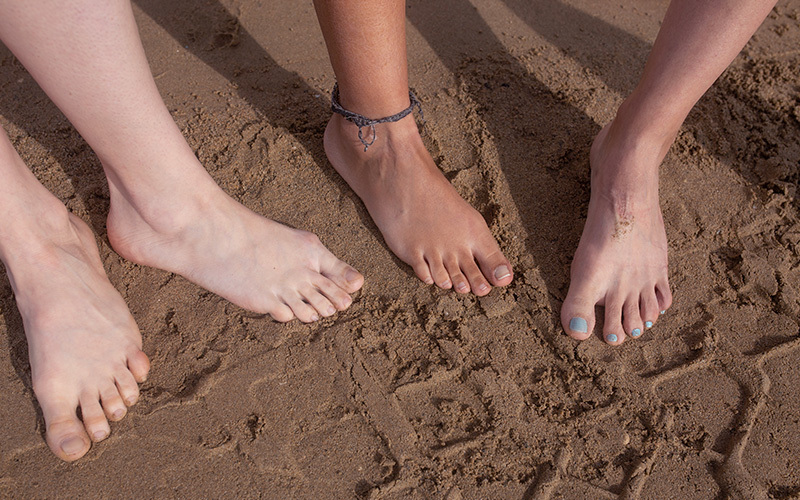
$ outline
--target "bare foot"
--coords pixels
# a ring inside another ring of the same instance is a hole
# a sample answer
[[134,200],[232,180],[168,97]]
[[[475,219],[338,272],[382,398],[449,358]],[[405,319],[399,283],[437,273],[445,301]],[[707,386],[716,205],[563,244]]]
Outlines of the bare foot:
[[599,133],[591,148],[592,190],[587,218],[580,242],[572,263],[570,289],[561,310],[562,326],[571,337],[582,340],[590,336],[595,324],[595,305],[605,306],[603,336],[607,343],[617,346],[629,336],[636,338],[652,326],[671,304],[672,298],[668,283],[667,254],[667,241],[658,196],[658,168],[673,140],[631,143],[629,135],[613,122]]
[[181,186],[175,185],[169,200],[151,200],[148,205],[134,205],[112,178],[110,179],[111,205],[108,221],[108,235],[113,247],[120,255],[137,263],[174,272],[248,310],[269,314],[277,321],[286,322],[296,317],[304,322],[311,322],[345,309],[353,302],[350,295],[363,285],[363,276],[329,252],[312,233],[290,228],[260,216],[241,205],[223,192],[192,157],[189,161],[195,163],[186,175],[195,177]]
[[492,285],[505,286],[512,281],[511,265],[500,250],[482,216],[461,197],[438,169],[424,146],[412,115],[394,123],[379,124],[377,141],[366,151],[357,136],[357,127],[339,115],[334,115],[327,126],[324,139],[326,153],[333,166],[363,201],[390,248],[399,258],[410,265],[422,281],[447,289],[453,287],[460,293],[472,292],[480,296],[488,294]]
[[[89,450],[91,443],[105,439],[110,433],[109,420],[120,420],[139,397],[137,382],[143,382],[149,370],[149,360],[141,350],[140,332],[121,296],[107,279],[92,233],[85,224],[52,198],[52,210],[37,221],[11,233],[4,232],[2,255],[23,321],[28,343],[34,391],[41,407],[46,425],[46,440],[52,451],[64,461],[77,460]],[[83,421],[75,413],[79,407]]]

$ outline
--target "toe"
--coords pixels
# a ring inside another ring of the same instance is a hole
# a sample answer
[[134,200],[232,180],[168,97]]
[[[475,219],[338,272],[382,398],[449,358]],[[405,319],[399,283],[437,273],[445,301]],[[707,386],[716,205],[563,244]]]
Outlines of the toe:
[[641,317],[644,322],[645,328],[651,328],[657,320],[660,314],[660,310],[658,302],[656,298],[655,289],[649,289],[641,292],[640,301],[640,311]]
[[470,290],[470,285],[468,280],[461,271],[461,270],[456,259],[451,259],[445,262],[445,266],[450,276],[451,281],[455,290],[460,293],[468,293]]
[[116,385],[112,385],[101,390],[100,397],[102,407],[108,420],[113,421],[118,421],[122,419],[127,412],[127,407],[122,398]]
[[290,300],[287,300],[287,304],[291,309],[294,315],[301,321],[305,323],[311,323],[319,320],[319,315],[312,306],[307,303],[298,295]]
[[476,296],[485,296],[491,291],[491,287],[478,266],[471,256],[464,256],[460,262],[461,268],[469,281],[471,289]]
[[85,429],[88,434],[95,443],[106,438],[110,433],[110,427],[106,418],[105,413],[98,399],[99,395],[94,393],[85,393],[80,399],[82,417]]
[[656,296],[658,304],[660,314],[664,314],[672,305],[672,296],[670,288],[668,283],[666,279],[656,284]]
[[562,326],[568,335],[578,340],[584,340],[590,336],[595,324],[594,307],[597,301],[590,299],[588,296],[573,292],[571,287],[561,309],[561,316]]
[[[135,379],[131,373],[126,370],[120,370],[115,376],[116,389],[124,404],[129,407],[135,405],[139,398],[139,387]],[[103,405],[105,406],[105,401]]]
[[352,299],[348,293],[332,281],[324,277],[322,277],[314,283],[317,288],[337,310],[342,311],[346,310],[352,303]]
[[322,265],[321,274],[329,279],[348,293],[353,293],[360,289],[364,284],[364,276],[351,266],[336,257],[325,248],[326,256]]
[[295,316],[291,308],[287,305],[282,303],[280,304],[276,304],[272,306],[268,309],[268,314],[276,321],[283,323],[289,322],[295,318]]
[[499,249],[493,239],[492,241],[494,248],[490,253],[484,255],[478,253],[477,258],[484,276],[495,286],[506,286],[513,280],[513,273],[511,265]]
[[426,260],[430,269],[431,275],[435,283],[442,289],[449,289],[452,287],[452,283],[450,279],[450,276],[440,258],[436,257],[437,258],[426,258]]
[[304,301],[312,306],[316,311],[320,317],[329,317],[336,313],[336,309],[332,303],[316,288],[311,288],[303,291],[302,294]]
[[603,329],[603,336],[606,342],[611,345],[620,345],[625,339],[625,335],[622,323],[622,314],[623,302],[617,298],[611,298],[606,300],[604,315],[605,317]]
[[411,265],[417,277],[427,285],[431,285],[435,283],[433,278],[431,274],[430,268],[424,258],[420,257],[420,258],[411,263]]
[[63,460],[68,461],[76,460],[83,456],[90,448],[91,442],[85,431],[84,426],[78,418],[76,412],[77,404],[68,402],[64,400],[53,400],[48,398],[38,397],[45,421],[46,427],[46,440],[53,453]]
[[128,368],[136,381],[141,383],[145,381],[149,372],[150,366],[149,358],[147,356],[142,350],[137,350],[129,355],[127,360]]
[[640,315],[639,302],[639,296],[630,296],[625,302],[623,309],[623,325],[626,335],[635,338],[639,337],[643,331],[643,323]]

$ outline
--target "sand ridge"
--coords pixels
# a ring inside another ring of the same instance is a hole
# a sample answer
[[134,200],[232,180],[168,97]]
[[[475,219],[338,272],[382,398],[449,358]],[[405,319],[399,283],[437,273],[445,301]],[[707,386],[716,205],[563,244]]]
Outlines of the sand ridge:
[[596,337],[579,344],[562,334],[558,318],[589,197],[588,153],[592,139],[635,83],[668,2],[474,0],[409,1],[408,16],[411,83],[425,108],[424,140],[448,179],[483,216],[515,267],[515,282],[484,297],[462,296],[424,286],[388,251],[360,201],[327,163],[321,144],[334,80],[310,3],[200,0],[175,3],[135,0],[134,7],[153,74],[171,112],[204,165],[227,192],[253,210],[290,225],[315,232],[334,253],[363,271],[367,282],[348,311],[314,325],[280,324],[242,310],[174,275],[125,262],[110,249],[104,233],[109,196],[98,160],[8,51],[0,47],[0,121],[35,175],[96,232],[106,270],[139,324],[154,368],[137,405],[104,442],[75,464],[62,464],[47,450],[32,393],[22,324],[6,279],[0,283],[0,423],[0,498],[365,498],[526,499],[795,498],[800,492],[800,441],[797,437],[800,342],[800,223],[796,191],[800,177],[800,51],[800,1],[782,0],[742,54],[694,109],[662,166],[661,197],[670,245],[670,278],[676,303],[651,332],[614,349]]

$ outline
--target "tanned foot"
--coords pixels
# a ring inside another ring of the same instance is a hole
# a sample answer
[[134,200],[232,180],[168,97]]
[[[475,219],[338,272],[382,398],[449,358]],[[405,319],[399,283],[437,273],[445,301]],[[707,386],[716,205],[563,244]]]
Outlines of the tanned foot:
[[668,283],[667,254],[667,241],[658,196],[658,167],[666,154],[672,139],[655,141],[630,141],[631,135],[613,122],[599,133],[591,149],[592,187],[587,220],[572,263],[570,289],[561,310],[562,325],[566,332],[575,339],[583,340],[590,336],[595,326],[595,305],[605,306],[603,337],[608,344],[619,345],[628,337],[637,338],[654,325],[659,316],[670,307],[672,299]]
[[324,139],[326,153],[333,166],[363,201],[390,249],[402,260],[411,266],[422,281],[446,289],[452,288],[461,293],[471,292],[480,296],[488,294],[492,286],[507,286],[512,280],[511,265],[502,253],[481,215],[462,199],[436,166],[423,144],[413,117],[409,116],[397,122],[378,125],[378,138],[366,151],[357,136],[358,128],[339,115],[334,115],[327,126]]
[[[4,233],[3,258],[23,321],[28,343],[34,390],[46,422],[46,440],[53,453],[63,460],[72,461],[82,457],[93,443],[105,439],[110,433],[109,421],[119,421],[139,397],[137,382],[144,381],[149,370],[149,360],[141,350],[141,334],[122,298],[106,277],[93,235],[88,227],[52,198],[53,209],[34,223]],[[81,419],[76,413],[80,407]]]
[[174,272],[248,310],[270,315],[277,321],[285,322],[297,318],[304,322],[312,322],[345,309],[352,303],[351,295],[363,285],[363,276],[329,252],[314,234],[290,228],[255,214],[228,196],[215,184],[198,163],[190,169],[185,186],[175,186],[171,198],[135,204],[122,188],[110,178],[111,205],[108,220],[108,236],[113,247],[122,256],[137,263]]

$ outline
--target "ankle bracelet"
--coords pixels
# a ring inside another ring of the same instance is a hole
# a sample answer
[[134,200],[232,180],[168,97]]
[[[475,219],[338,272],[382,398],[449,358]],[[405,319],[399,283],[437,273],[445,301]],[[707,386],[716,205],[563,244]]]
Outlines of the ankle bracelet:
[[[396,114],[386,117],[378,119],[371,119],[364,116],[345,109],[340,105],[339,96],[338,83],[336,83],[333,88],[331,99],[331,107],[332,111],[341,115],[347,120],[355,124],[358,128],[358,138],[364,146],[364,152],[376,141],[376,132],[375,125],[383,123],[397,122],[413,112],[415,107],[419,110],[420,118],[424,123],[424,116],[420,102],[410,89],[409,92],[410,106]],[[368,142],[364,139],[362,129],[365,127],[370,127],[372,134],[372,139]]]

